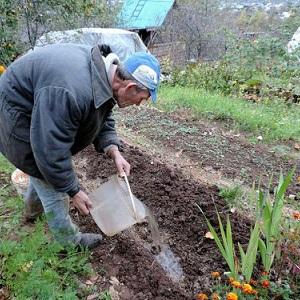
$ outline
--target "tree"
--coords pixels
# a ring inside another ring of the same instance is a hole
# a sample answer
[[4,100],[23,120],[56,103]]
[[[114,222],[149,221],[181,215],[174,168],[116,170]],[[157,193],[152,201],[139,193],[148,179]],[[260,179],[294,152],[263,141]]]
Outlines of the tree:
[[[0,0],[1,18],[1,24],[3,29],[0,35],[0,61],[7,64],[13,60],[17,54],[34,47],[38,38],[46,32],[60,30],[74,29],[82,27],[107,27],[113,24],[115,16],[118,10],[118,6],[107,4],[106,0],[12,0],[8,1],[4,0]],[[12,56],[7,50],[10,46],[16,55]]]

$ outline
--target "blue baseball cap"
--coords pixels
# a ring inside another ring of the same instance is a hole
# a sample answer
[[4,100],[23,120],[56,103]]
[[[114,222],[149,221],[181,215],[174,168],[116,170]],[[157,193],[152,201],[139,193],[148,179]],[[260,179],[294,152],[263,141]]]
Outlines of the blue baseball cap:
[[160,75],[160,65],[158,61],[152,54],[145,52],[137,52],[130,56],[124,61],[123,66],[127,72],[129,72],[135,79],[149,90],[151,97],[152,101],[156,103],[157,95],[157,91],[159,83]]

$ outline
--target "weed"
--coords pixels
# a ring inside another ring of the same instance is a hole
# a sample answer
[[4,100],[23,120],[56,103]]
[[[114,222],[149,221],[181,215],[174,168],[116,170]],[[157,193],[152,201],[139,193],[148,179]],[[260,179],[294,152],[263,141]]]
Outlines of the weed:
[[109,292],[107,291],[103,292],[100,296],[100,300],[112,300],[112,298]]
[[241,187],[237,186],[233,186],[235,187],[229,187],[221,188],[219,192],[219,196],[223,198],[229,206],[234,207],[238,206],[237,205],[238,200],[239,201],[243,194]]
[[76,278],[79,274],[89,274],[92,270],[87,262],[88,256],[87,252],[78,253],[75,249],[69,248],[62,258],[62,247],[46,235],[44,229],[45,222],[41,220],[35,224],[35,228],[31,233],[21,230],[15,238],[18,241],[6,240],[2,241],[0,248],[0,254],[2,258],[2,262],[0,266],[1,274],[1,284],[7,286],[14,297],[21,299],[27,299],[31,298],[42,299],[72,299],[76,298],[77,283]]

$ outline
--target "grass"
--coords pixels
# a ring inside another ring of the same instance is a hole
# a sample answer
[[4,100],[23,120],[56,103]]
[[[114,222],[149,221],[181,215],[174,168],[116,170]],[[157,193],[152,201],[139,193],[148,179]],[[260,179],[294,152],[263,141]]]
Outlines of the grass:
[[159,96],[160,100],[158,104],[160,108],[171,111],[181,108],[189,108],[197,115],[212,119],[228,121],[239,129],[251,132],[257,136],[262,135],[264,142],[291,140],[300,141],[300,106],[295,104],[290,107],[283,103],[276,102],[260,103],[254,103],[246,101],[242,99],[226,97],[189,87],[170,86],[162,85],[160,89]]
[[0,241],[0,299],[3,291],[12,299],[39,299],[44,300],[55,299],[85,299],[88,295],[97,293],[100,299],[111,299],[108,292],[102,292],[97,291],[97,286],[87,286],[80,282],[82,279],[93,274],[92,268],[89,262],[89,251],[79,251],[72,247],[68,249],[64,249],[56,242],[52,238],[46,230],[46,223],[45,219],[41,219],[31,226],[25,226],[21,224],[21,217],[23,212],[24,204],[23,200],[14,192],[10,183],[10,174],[15,169],[0,153]]

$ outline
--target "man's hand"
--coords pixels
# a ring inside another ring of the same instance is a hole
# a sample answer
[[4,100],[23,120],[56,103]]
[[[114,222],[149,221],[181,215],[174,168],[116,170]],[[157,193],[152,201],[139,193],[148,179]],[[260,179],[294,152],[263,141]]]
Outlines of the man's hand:
[[111,146],[107,152],[108,156],[112,158],[114,162],[118,172],[120,176],[124,176],[125,173],[128,177],[130,173],[130,165],[124,158],[119,151],[117,146],[113,145],[114,146]]
[[90,214],[89,213],[89,211],[92,207],[92,203],[86,193],[81,190],[71,198],[71,200],[73,204],[78,210],[81,214],[86,215]]

